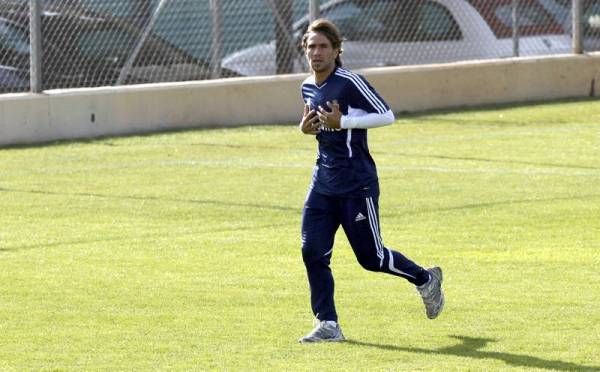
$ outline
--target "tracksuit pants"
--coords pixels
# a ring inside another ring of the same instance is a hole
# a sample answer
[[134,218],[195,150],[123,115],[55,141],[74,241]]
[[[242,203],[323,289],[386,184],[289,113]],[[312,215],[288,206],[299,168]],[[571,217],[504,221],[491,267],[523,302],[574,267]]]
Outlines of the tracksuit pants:
[[352,198],[323,195],[311,190],[306,200],[302,217],[302,256],[307,272],[310,287],[311,305],[313,313],[317,319],[338,321],[334,301],[334,281],[330,267],[330,262],[333,250],[335,233],[341,224],[360,265],[366,270],[385,273],[402,277],[416,285],[421,285],[428,281],[429,275],[426,270],[401,254],[384,246],[380,234],[378,206],[378,197]]

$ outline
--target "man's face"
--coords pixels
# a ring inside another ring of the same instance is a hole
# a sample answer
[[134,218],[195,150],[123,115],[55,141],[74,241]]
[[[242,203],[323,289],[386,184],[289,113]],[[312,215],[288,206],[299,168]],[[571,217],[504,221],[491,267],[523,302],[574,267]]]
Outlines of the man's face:
[[310,32],[307,39],[306,46],[306,56],[310,65],[312,70],[317,73],[331,71],[335,66],[335,60],[339,53],[339,49],[333,49],[332,45],[328,38],[322,34],[317,32]]

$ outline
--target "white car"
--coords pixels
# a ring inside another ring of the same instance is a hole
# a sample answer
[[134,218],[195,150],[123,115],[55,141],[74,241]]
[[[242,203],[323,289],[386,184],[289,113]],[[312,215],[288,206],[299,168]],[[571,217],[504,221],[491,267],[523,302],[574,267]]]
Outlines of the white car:
[[[584,50],[589,51],[596,51],[600,50],[600,0],[585,0],[582,2],[583,8],[582,17]],[[572,34],[572,0],[538,0],[541,5],[560,23],[563,29],[566,34]]]
[[[513,57],[512,24],[512,0],[421,0],[417,2],[412,0],[333,0],[321,7],[321,17],[329,19],[338,25],[344,37],[342,60],[345,67],[352,69],[371,67],[438,63],[477,59]],[[520,12],[520,23],[519,56],[530,56],[569,53],[572,47],[571,39],[554,17],[535,0],[525,0]],[[276,74],[276,46],[273,42],[256,45],[230,54],[223,59],[221,66],[247,76]],[[294,48],[299,45],[301,38],[309,23],[309,17],[305,16],[293,25]],[[307,72],[308,68],[302,53],[299,49],[294,58],[294,72]]]

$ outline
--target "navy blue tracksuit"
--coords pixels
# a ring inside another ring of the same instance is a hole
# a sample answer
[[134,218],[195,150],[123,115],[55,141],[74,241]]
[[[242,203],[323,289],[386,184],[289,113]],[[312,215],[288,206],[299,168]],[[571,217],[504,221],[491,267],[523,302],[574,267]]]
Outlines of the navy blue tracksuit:
[[[302,219],[302,253],[310,286],[312,311],[319,320],[337,320],[334,299],[334,282],[330,266],[335,234],[341,225],[359,262],[364,269],[401,276],[417,286],[425,283],[429,277],[427,271],[401,254],[384,246],[380,235],[378,205],[379,189],[376,167],[368,149],[366,129],[344,129],[332,130],[324,127],[317,136],[319,148],[311,184],[304,207]],[[302,95],[305,102],[313,109],[317,110],[319,106],[327,108],[327,102],[337,101],[343,115],[363,115],[367,113],[384,113],[390,108],[363,77],[337,66],[330,76],[321,84],[317,86],[312,75],[302,83]]]

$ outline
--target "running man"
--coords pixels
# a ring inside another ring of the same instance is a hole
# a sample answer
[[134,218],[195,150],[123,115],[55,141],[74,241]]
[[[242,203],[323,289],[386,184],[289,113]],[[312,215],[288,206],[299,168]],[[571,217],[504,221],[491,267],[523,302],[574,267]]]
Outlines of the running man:
[[380,234],[378,206],[379,186],[375,163],[370,155],[367,143],[367,129],[390,125],[395,119],[388,105],[363,77],[343,68],[340,56],[342,52],[342,38],[336,26],[328,20],[318,19],[310,25],[302,40],[302,45],[313,74],[302,83],[302,96],[305,103],[299,129],[306,135],[315,135],[318,142],[318,152],[311,183],[303,210],[301,231],[303,260],[307,271],[312,311],[318,322],[314,329],[298,341],[304,342],[341,341],[345,339],[340,328],[334,301],[334,281],[330,267],[336,231],[341,224],[360,265],[366,270],[385,273],[401,277],[415,285],[424,302],[428,318],[433,319],[439,315],[444,305],[444,296],[441,288],[442,271],[438,266],[426,270],[398,252],[384,246]]

